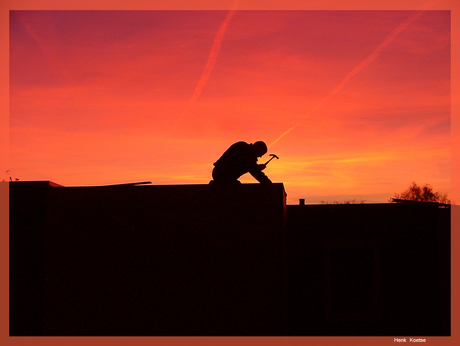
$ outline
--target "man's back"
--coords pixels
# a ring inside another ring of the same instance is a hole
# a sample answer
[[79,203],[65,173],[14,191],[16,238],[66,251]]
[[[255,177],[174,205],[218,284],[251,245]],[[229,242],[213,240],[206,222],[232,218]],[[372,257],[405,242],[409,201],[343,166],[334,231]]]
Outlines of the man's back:
[[254,154],[251,148],[251,145],[245,142],[241,141],[234,144],[227,149],[224,153],[214,164],[214,166],[219,167],[238,167],[238,166],[242,167],[251,166],[257,163],[257,158]]
[[237,183],[239,177],[248,172],[256,178],[259,182],[264,183],[271,182],[268,178],[262,171],[265,167],[257,164],[257,158],[266,153],[266,145],[262,142],[255,142],[264,144],[262,150],[260,148],[261,144],[256,145],[240,141],[230,146],[218,160],[214,163],[213,178],[215,182],[233,183]]

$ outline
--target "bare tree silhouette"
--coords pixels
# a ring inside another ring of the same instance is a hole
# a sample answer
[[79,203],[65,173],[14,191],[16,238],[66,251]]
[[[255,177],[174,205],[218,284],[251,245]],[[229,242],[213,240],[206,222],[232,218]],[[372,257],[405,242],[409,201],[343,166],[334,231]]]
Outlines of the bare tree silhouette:
[[446,193],[437,192],[433,191],[432,185],[426,184],[423,187],[418,185],[414,182],[412,182],[408,189],[400,193],[395,193],[393,197],[389,199],[389,202],[393,202],[393,199],[397,199],[413,201],[428,202],[436,202],[445,204],[449,204],[452,202],[448,198]]
[[345,200],[342,202],[340,202],[336,200],[330,201],[326,201],[322,200],[321,199],[320,204],[365,204],[366,202],[366,200],[363,200],[357,201],[357,199],[354,199],[350,200]]

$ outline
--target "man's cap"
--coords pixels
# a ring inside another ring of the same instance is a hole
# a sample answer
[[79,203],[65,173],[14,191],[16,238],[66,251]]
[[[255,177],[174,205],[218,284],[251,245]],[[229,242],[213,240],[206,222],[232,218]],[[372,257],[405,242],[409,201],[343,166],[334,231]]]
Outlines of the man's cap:
[[258,141],[254,143],[254,147],[257,152],[262,153],[263,151],[263,154],[267,153],[268,149],[267,145],[262,141]]

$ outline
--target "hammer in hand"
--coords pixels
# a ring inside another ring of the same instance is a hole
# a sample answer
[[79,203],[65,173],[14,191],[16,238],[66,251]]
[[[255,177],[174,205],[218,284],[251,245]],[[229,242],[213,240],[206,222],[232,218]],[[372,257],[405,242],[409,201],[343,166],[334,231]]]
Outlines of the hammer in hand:
[[274,154],[270,154],[270,156],[273,156],[264,164],[266,165],[274,158],[279,159],[279,157],[278,156]]

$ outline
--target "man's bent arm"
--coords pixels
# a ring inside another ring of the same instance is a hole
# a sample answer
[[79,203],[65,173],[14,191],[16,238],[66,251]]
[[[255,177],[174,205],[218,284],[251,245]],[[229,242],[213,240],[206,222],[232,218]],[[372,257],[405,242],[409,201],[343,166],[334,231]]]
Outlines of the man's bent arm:
[[261,183],[272,183],[272,181],[260,170],[253,170],[249,172],[253,177]]

